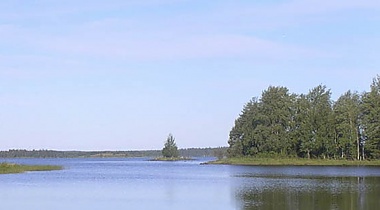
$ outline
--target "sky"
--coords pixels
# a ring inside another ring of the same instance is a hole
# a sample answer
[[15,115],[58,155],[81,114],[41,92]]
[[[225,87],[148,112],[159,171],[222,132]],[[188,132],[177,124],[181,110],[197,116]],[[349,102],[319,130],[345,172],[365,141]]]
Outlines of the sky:
[[322,84],[331,90],[334,101],[347,90],[362,92],[368,90],[373,78],[380,72],[380,1],[376,0],[256,0],[221,0],[215,1],[193,0],[80,0],[1,0],[0,5],[0,150],[17,149],[89,150],[134,150],[161,149],[169,133],[173,134],[179,148],[227,146],[228,135],[243,107],[252,97],[258,97],[269,86],[285,86],[293,93],[306,93],[312,88]]

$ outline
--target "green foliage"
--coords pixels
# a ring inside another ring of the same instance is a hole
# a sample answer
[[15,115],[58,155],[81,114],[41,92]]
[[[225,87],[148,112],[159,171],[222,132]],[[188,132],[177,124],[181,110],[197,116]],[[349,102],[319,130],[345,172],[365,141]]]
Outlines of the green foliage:
[[363,119],[363,129],[365,137],[365,147],[369,157],[372,158],[380,158],[380,76],[377,76],[373,81],[370,92],[364,94],[363,99],[362,105]]
[[[301,147],[303,144],[308,145],[308,152],[316,156],[328,157],[331,156],[333,148],[333,141],[332,118],[331,95],[330,90],[326,90],[326,87],[319,85],[311,90],[306,97],[308,105],[306,111],[307,113],[304,120],[306,121],[307,126],[305,126],[307,136],[301,140]],[[309,158],[311,154],[307,154]]]
[[225,158],[227,154],[226,155],[226,151],[225,148],[216,148],[213,153],[213,154],[217,159],[221,159]]
[[162,150],[162,155],[167,158],[179,157],[178,149],[175,142],[175,139],[172,134],[169,134],[169,135],[166,141],[163,149]]
[[371,91],[362,95],[348,91],[344,94],[334,103],[331,98],[331,91],[324,86],[320,85],[312,89],[305,95],[290,94],[286,87],[270,87],[262,93],[261,98],[254,98],[246,104],[231,130],[228,142],[229,144],[228,157],[240,157],[251,156],[260,157],[264,156],[281,157],[294,157],[336,159],[349,159],[380,158],[380,77],[378,76],[371,85]]
[[292,147],[291,142],[289,142],[288,130],[290,129],[292,117],[292,98],[288,92],[288,89],[284,87],[274,87],[270,86],[268,90],[264,91],[261,98],[260,115],[260,119],[261,125],[256,127],[258,127],[261,133],[265,133],[266,135],[261,137],[261,141],[262,149],[268,151],[272,151],[279,154],[287,154],[290,148],[287,147]]
[[244,106],[242,113],[239,118],[235,121],[235,125],[230,132],[229,145],[230,143],[229,156],[235,157],[238,156],[255,155],[262,152],[269,151],[274,151],[275,153],[286,154],[291,153],[291,148],[295,146],[294,142],[292,142],[288,135],[289,131],[291,127],[294,96],[289,94],[288,89],[283,87],[270,87],[265,91],[264,91],[260,100],[254,98]]
[[360,98],[359,94],[348,91],[340,97],[334,105],[335,132],[337,153],[340,153],[341,158],[347,157],[348,158],[352,158],[361,159],[360,150],[361,141],[360,130],[360,123],[359,125],[360,117]]

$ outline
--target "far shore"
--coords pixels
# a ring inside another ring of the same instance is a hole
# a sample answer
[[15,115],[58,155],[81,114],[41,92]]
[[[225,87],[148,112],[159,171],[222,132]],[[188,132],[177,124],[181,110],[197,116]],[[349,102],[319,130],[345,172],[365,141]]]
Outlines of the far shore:
[[22,165],[10,163],[0,163],[0,174],[11,174],[22,173],[32,171],[45,171],[62,170],[63,168],[62,166],[48,165]]
[[354,160],[350,160],[328,159],[313,159],[291,158],[264,158],[244,157],[239,158],[227,158],[214,161],[207,162],[206,164],[217,164],[232,165],[255,166],[380,166],[380,160],[360,160],[362,161]]
[[193,160],[193,158],[185,157],[158,157],[156,158],[150,159],[150,161],[184,161]]

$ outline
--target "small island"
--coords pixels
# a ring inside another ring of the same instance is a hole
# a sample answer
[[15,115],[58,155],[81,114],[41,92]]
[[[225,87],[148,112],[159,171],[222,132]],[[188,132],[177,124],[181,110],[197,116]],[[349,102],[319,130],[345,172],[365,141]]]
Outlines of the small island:
[[9,163],[0,163],[0,174],[9,174],[22,173],[30,171],[45,171],[62,170],[63,168],[62,166],[48,165],[24,165]]
[[192,160],[192,158],[186,157],[180,157],[179,154],[177,145],[176,145],[174,136],[171,134],[169,134],[162,150],[162,156],[150,160],[153,161],[179,161]]
[[158,157],[150,160],[153,161],[186,161],[193,160],[193,158],[185,157],[169,157],[171,158],[163,157]]

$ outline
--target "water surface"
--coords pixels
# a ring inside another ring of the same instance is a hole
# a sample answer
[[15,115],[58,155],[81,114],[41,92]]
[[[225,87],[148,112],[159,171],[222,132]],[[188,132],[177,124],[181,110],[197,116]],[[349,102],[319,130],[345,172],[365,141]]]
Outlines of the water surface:
[[23,174],[0,175],[0,195],[2,208],[15,210],[34,209],[44,210],[49,209],[63,210],[90,209],[225,209],[322,209],[377,209],[380,205],[380,167],[346,167],[294,166],[243,166],[199,165],[208,159],[200,159],[192,161],[170,162],[148,161],[144,158],[117,159],[113,158],[105,159],[9,159],[5,161],[28,164],[51,164],[62,165],[66,168],[62,171],[40,172],[30,172]]

